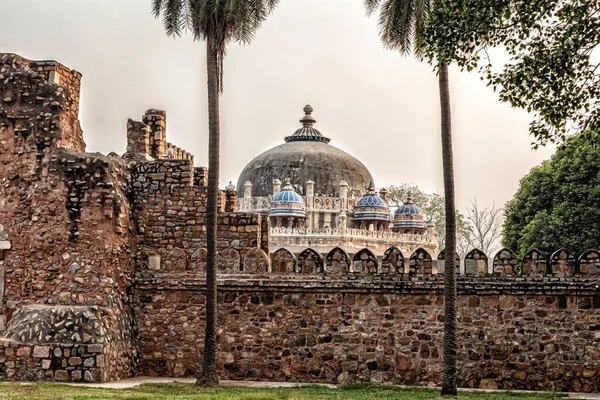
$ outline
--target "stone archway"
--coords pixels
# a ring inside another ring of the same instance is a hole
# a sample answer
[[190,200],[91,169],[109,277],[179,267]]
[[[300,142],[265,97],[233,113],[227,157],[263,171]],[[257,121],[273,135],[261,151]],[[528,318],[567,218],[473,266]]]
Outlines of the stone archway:
[[301,252],[298,256],[298,272],[302,274],[308,275],[317,274],[323,272],[323,260],[321,255],[317,252],[311,248],[307,248]]
[[325,272],[328,273],[338,275],[342,274],[346,274],[349,272],[350,264],[350,258],[346,252],[342,248],[336,247],[327,254],[325,262]]
[[272,272],[279,273],[294,273],[296,270],[297,261],[295,256],[289,251],[285,248],[282,247],[271,254],[271,264]]
[[381,264],[380,273],[393,275],[398,274],[403,274],[405,261],[402,253],[397,247],[393,246],[386,250],[383,256],[382,262]]
[[377,273],[378,269],[378,264],[376,256],[368,248],[364,248],[356,253],[353,258],[352,268],[352,272],[365,275]]

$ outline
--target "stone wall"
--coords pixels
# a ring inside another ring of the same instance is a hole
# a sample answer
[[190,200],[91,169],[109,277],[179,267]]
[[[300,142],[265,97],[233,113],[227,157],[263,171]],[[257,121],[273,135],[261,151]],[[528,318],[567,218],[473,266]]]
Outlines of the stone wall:
[[[12,54],[0,54],[0,216],[1,236],[10,239],[10,248],[1,250],[0,263],[4,286],[0,300],[0,315],[3,345],[0,349],[0,378],[21,379],[36,375],[49,358],[36,356],[35,347],[55,346],[54,335],[20,337],[21,328],[28,326],[37,334],[54,330],[66,329],[73,334],[59,345],[82,349],[87,345],[82,332],[75,336],[74,325],[54,318],[52,313],[40,312],[48,307],[58,310],[66,306],[81,307],[91,314],[96,306],[108,309],[98,320],[105,324],[103,344],[115,360],[89,370],[94,379],[116,379],[131,375],[137,353],[133,338],[130,306],[128,296],[133,281],[135,245],[133,240],[128,199],[128,175],[125,162],[98,154],[84,153],[85,145],[77,116],[81,75],[53,61],[30,61]],[[52,369],[41,374],[47,377],[60,369],[73,380],[85,379],[85,370],[72,374],[66,351],[51,362]],[[35,326],[29,324],[26,310],[38,310]],[[116,331],[123,333],[109,338],[108,333]],[[24,374],[29,365],[32,369]]]
[[[198,268],[199,251],[206,249],[205,223],[207,187],[193,185],[197,181],[194,176],[195,172],[190,160],[157,160],[138,164],[133,174],[133,200],[139,241],[142,246],[138,266],[139,270],[150,269],[175,272],[192,271]],[[223,269],[242,270],[248,251],[259,248],[268,248],[268,223],[268,219],[254,213],[224,212],[228,210],[237,210],[237,194],[229,191],[220,195],[218,206],[220,210],[218,221],[219,238],[218,243],[219,252],[236,252],[239,256],[237,265],[223,266]],[[152,256],[157,263],[151,266],[148,261]],[[224,259],[231,259],[231,254],[227,254]]]
[[[345,280],[294,279],[277,275],[263,276],[248,275],[219,281],[218,306],[218,369],[223,379],[238,379],[329,383],[364,382],[422,385],[442,384],[443,282],[441,276],[383,281],[375,279]],[[595,281],[584,279],[458,277],[458,321],[459,387],[573,391],[600,391],[600,292]],[[204,306],[203,278],[190,276],[176,281],[169,276],[138,276],[134,299],[142,357],[138,373],[144,375],[177,376],[195,376],[202,359]]]

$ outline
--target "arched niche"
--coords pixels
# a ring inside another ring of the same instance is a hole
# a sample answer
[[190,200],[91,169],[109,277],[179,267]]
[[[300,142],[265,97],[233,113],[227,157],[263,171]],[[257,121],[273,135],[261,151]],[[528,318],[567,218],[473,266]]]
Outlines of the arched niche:
[[504,248],[497,252],[494,258],[493,263],[493,275],[517,275],[518,273],[517,266],[518,268],[518,263],[516,254],[512,250]]
[[598,275],[600,271],[600,254],[597,250],[591,249],[581,254],[578,259],[576,271],[578,274],[585,275]]
[[[436,269],[438,274],[443,274],[445,270],[445,249],[442,249],[438,255],[436,265]],[[459,255],[455,251],[455,270],[457,275],[461,274],[460,273],[460,259]]]
[[382,260],[380,271],[380,273],[385,274],[403,274],[405,262],[404,257],[402,253],[397,247],[394,246],[387,249],[384,254]]
[[231,273],[239,273],[241,268],[240,258],[240,254],[234,249],[230,248],[223,250],[218,253],[217,262],[218,272],[226,274]]
[[574,258],[568,250],[563,248],[556,251],[550,256],[550,260],[549,264],[548,273],[555,276],[573,276],[575,273],[575,265],[576,263]]
[[165,271],[170,272],[182,272],[186,270],[188,265],[188,254],[183,249],[179,248],[174,248],[168,252],[162,257],[162,261]]
[[298,256],[298,272],[302,274],[308,275],[317,274],[323,272],[323,260],[321,255],[316,251],[310,248],[307,248],[301,252]]
[[270,272],[270,260],[264,251],[258,248],[252,248],[246,253],[244,261],[244,272],[249,273],[254,273],[258,274],[263,273]]
[[432,274],[432,257],[424,248],[419,248],[414,251],[409,260],[409,276],[419,275]]
[[352,265],[352,272],[363,275],[373,274],[377,273],[378,266],[377,257],[368,248],[364,248],[356,253],[353,258]]
[[488,258],[484,252],[476,248],[475,248],[465,255],[465,274],[473,276],[474,275],[484,275],[488,274]]
[[548,267],[548,259],[546,255],[539,250],[534,248],[528,251],[524,256],[522,262],[522,272],[521,272],[523,276],[542,276],[546,275]]
[[345,251],[339,247],[335,247],[328,253],[325,259],[325,273],[338,275],[341,274],[347,274],[350,270],[350,258],[346,251]]
[[187,266],[187,270],[189,271],[206,272],[207,256],[207,250],[204,248],[200,248],[193,251],[191,256],[190,261]]
[[272,272],[279,273],[287,274],[294,273],[296,270],[297,261],[295,256],[291,252],[284,248],[280,248],[271,254],[271,264]]

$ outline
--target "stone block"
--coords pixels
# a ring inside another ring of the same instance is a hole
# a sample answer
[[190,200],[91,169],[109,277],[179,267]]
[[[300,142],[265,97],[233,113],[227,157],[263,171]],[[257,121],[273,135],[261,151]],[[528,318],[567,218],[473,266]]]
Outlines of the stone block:
[[72,381],[81,381],[82,379],[82,375],[83,375],[81,370],[75,370],[71,372]]
[[35,346],[33,350],[33,357],[40,358],[45,358],[49,357],[50,353],[50,347],[48,346]]
[[148,268],[152,270],[160,270],[161,266],[161,256],[159,255],[152,255],[148,257]]
[[41,365],[42,369],[44,369],[46,370],[50,368],[51,364],[51,360],[47,359],[43,360],[42,359]]
[[479,389],[497,390],[499,388],[497,383],[495,380],[491,379],[482,379],[479,385]]
[[89,354],[90,353],[102,353],[103,349],[103,345],[101,344],[91,344],[87,346]]
[[31,347],[19,347],[18,349],[17,347],[16,355],[19,357],[29,357],[31,354]]
[[69,379],[69,375],[68,371],[64,370],[56,370],[54,376],[57,381],[68,381]]
[[84,367],[89,368],[94,367],[94,366],[95,363],[94,358],[89,357],[91,358],[86,358],[83,363]]
[[82,364],[82,359],[79,357],[73,357],[69,358],[69,365],[73,366],[77,366]]

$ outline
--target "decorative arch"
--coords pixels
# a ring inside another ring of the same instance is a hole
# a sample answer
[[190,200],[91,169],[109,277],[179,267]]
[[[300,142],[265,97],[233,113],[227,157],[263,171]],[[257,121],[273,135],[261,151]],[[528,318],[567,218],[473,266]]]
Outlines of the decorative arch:
[[600,271],[600,254],[597,250],[591,249],[581,254],[578,260],[576,268],[576,273],[584,275],[598,275]]
[[181,272],[187,270],[188,259],[188,255],[183,249],[179,248],[174,248],[165,254],[163,260],[163,264],[166,272]]
[[204,248],[200,248],[195,250],[192,254],[190,258],[190,262],[188,265],[187,270],[191,271],[206,272],[207,256],[207,250]]
[[518,270],[518,263],[516,254],[511,250],[507,248],[503,248],[497,252],[494,258],[493,263],[493,275],[517,275],[519,271]]
[[404,269],[405,261],[402,253],[397,247],[393,246],[386,250],[383,256],[380,271],[380,273],[385,274],[404,274]]
[[297,260],[295,256],[289,251],[285,248],[280,248],[271,254],[271,267],[273,272],[280,273],[292,273],[296,271]]
[[244,261],[244,272],[249,273],[257,273],[257,274],[269,272],[270,270],[270,262],[269,258],[264,251],[258,248],[252,248],[246,253]]
[[[438,274],[443,274],[445,270],[445,249],[441,250],[437,257],[436,268]],[[456,274],[459,275],[460,273],[460,257],[456,251],[455,254],[455,266]]]
[[522,275],[527,276],[542,276],[546,275],[548,267],[548,257],[539,250],[534,248],[528,251],[524,256],[522,262]]
[[365,275],[369,274],[373,274],[377,273],[378,268],[378,264],[377,259],[373,252],[367,248],[363,248],[363,249],[356,253],[353,258],[352,267],[352,272]]
[[339,247],[335,247],[328,253],[325,259],[325,272],[332,274],[345,274],[349,272],[351,263],[348,253]]
[[241,268],[240,255],[235,249],[229,248],[219,252],[217,258],[217,264],[218,272],[226,274],[229,273],[239,273]]
[[488,258],[486,254],[482,251],[476,248],[475,248],[465,255],[465,275],[484,275],[488,274]]
[[550,257],[550,261],[548,269],[548,273],[557,276],[573,276],[575,273],[575,260],[569,251],[564,248],[561,248],[553,253]]
[[315,274],[323,272],[323,259],[321,255],[316,251],[311,248],[307,248],[301,252],[298,256],[298,272],[302,274],[309,275]]
[[432,257],[424,248],[419,248],[414,251],[409,260],[409,276],[417,275],[432,274]]

